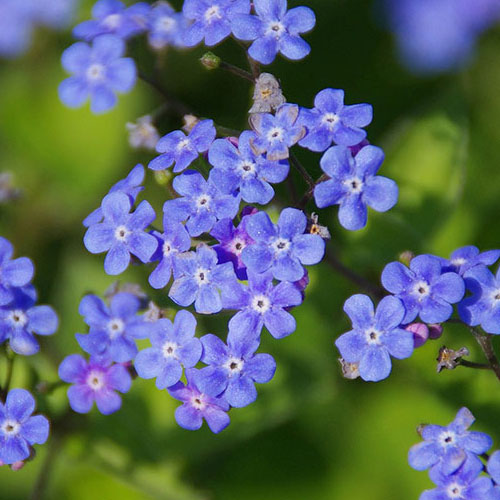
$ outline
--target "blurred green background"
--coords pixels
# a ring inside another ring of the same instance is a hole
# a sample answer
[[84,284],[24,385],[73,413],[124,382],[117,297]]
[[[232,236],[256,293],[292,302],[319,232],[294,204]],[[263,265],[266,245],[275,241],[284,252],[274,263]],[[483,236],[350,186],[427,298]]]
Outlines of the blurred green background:
[[[361,291],[323,263],[310,270],[311,282],[304,305],[296,309],[297,332],[279,342],[264,333],[262,350],[275,356],[279,367],[273,382],[259,388],[259,399],[250,407],[231,411],[231,426],[215,437],[206,427],[195,433],[179,429],[174,419],[175,401],[147,380],[136,380],[119,413],[105,417],[94,410],[87,416],[62,419],[63,438],[54,433],[47,444],[37,447],[37,458],[18,473],[0,467],[0,499],[39,498],[43,492],[46,499],[170,499],[174,500],[229,499],[399,500],[417,498],[422,490],[432,486],[426,475],[408,468],[407,449],[418,440],[415,427],[422,422],[448,424],[461,406],[467,405],[478,419],[476,429],[489,432],[500,447],[500,386],[492,373],[462,369],[436,374],[436,353],[443,343],[452,348],[469,347],[472,360],[483,360],[466,330],[447,326],[443,338],[418,349],[410,360],[394,362],[391,378],[376,384],[342,379],[333,340],[350,327],[341,307],[348,296]],[[336,209],[322,211],[320,221],[329,226],[333,237],[330,243],[344,263],[376,282],[384,265],[405,250],[447,255],[459,245],[474,244],[485,250],[500,246],[497,226],[500,191],[500,29],[489,31],[482,39],[474,63],[459,74],[430,79],[416,79],[397,65],[393,42],[371,0],[307,0],[319,19],[315,31],[306,37],[312,47],[311,56],[296,64],[280,59],[266,69],[280,78],[287,101],[310,107],[315,94],[325,87],[344,88],[347,103],[369,102],[374,105],[375,119],[368,129],[369,141],[384,148],[388,157],[380,173],[395,179],[400,187],[400,202],[387,214],[370,213],[368,228],[353,234],[341,229],[336,220]],[[73,333],[85,331],[77,310],[82,294],[91,291],[101,294],[115,280],[103,273],[103,256],[92,256],[84,249],[82,219],[97,206],[109,187],[139,162],[147,164],[153,155],[130,150],[124,124],[161,106],[161,98],[142,82],[109,114],[94,117],[86,107],[78,111],[66,109],[57,98],[57,85],[64,77],[59,54],[72,42],[70,35],[38,31],[31,51],[21,59],[0,63],[0,171],[11,171],[24,194],[20,200],[0,206],[0,234],[14,242],[17,255],[27,255],[36,262],[36,282],[42,303],[54,305],[62,321],[57,335],[42,339],[42,354],[17,361],[13,387],[30,387],[39,372],[42,380],[56,381],[58,364],[65,355],[79,350]],[[164,85],[200,114],[226,126],[244,129],[250,101],[250,85],[232,75],[203,69],[197,60],[204,52],[203,48],[185,52],[168,52],[162,74]],[[62,387],[47,398],[37,395],[40,409],[62,416],[68,404]],[[134,41],[129,49],[145,72],[151,71],[153,58],[144,41]],[[213,51],[226,60],[242,66],[246,64],[239,47],[230,40]],[[149,173],[145,195],[160,213],[166,194]],[[198,335],[211,332],[225,336],[225,318],[199,318]],[[119,279],[148,286],[145,266],[131,268]],[[312,176],[319,176],[318,155],[297,151]],[[160,125],[162,135],[181,125],[177,119],[165,119]],[[84,2],[79,17],[88,18],[91,2]],[[165,292],[153,294],[160,304],[168,304]],[[1,358],[0,377],[4,378],[5,362]]]

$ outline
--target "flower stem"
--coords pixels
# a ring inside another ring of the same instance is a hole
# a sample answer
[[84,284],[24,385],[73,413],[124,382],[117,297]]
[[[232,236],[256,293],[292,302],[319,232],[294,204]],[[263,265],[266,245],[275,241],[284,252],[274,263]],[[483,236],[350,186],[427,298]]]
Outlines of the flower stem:
[[236,66],[221,60],[219,63],[219,68],[229,72],[241,78],[249,81],[253,83],[255,83],[254,77],[253,77],[251,73]]
[[492,342],[492,335],[488,334],[484,334],[480,332],[474,327],[469,327],[470,331],[471,331],[482,350],[491,368],[495,374],[500,381],[500,364],[495,352]]
[[472,362],[463,359],[462,358],[458,364],[465,367],[476,369],[484,369],[491,370],[491,368],[490,364]]
[[309,189],[309,190],[313,190],[315,185],[315,181],[314,180],[297,158],[291,150],[289,158],[290,162],[295,169],[298,170],[308,185]]

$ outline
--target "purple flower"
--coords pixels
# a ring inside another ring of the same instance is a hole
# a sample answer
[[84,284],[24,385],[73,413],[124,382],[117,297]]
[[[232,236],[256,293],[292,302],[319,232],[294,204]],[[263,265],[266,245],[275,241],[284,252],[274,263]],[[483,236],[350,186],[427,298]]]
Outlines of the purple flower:
[[163,221],[164,230],[163,234],[156,231],[151,232],[158,240],[158,248],[151,258],[151,262],[159,261],[157,267],[150,275],[149,282],[152,287],[158,289],[164,288],[170,280],[173,270],[175,274],[175,265],[177,257],[180,252],[184,252],[189,250],[191,246],[191,239],[183,224],[179,222],[171,221],[169,214],[164,214]]
[[443,271],[452,271],[457,273],[462,276],[469,270],[477,266],[489,266],[494,264],[500,257],[500,250],[492,250],[480,253],[478,248],[474,246],[466,246],[453,251],[448,260],[443,259]]
[[413,334],[400,326],[405,314],[405,308],[399,299],[391,296],[384,297],[380,302],[375,312],[371,299],[367,295],[357,294],[349,298],[344,305],[344,310],[351,320],[353,329],[339,337],[335,343],[343,359],[349,363],[359,363],[359,373],[363,380],[376,382],[388,377],[391,371],[391,356],[397,359],[406,359],[412,355],[414,347]]
[[86,324],[90,327],[88,335],[76,334],[76,338],[82,349],[94,356],[105,356],[114,362],[124,362],[132,360],[138,351],[134,339],[146,338],[152,328],[150,323],[144,321],[143,317],[137,314],[141,306],[140,301],[135,295],[125,292],[121,292],[112,296],[109,309],[97,295],[86,295],[82,300],[79,307],[79,312],[84,318]]
[[219,291],[236,280],[232,264],[228,262],[223,264],[217,264],[217,254],[213,249],[204,244],[199,244],[195,252],[187,252],[179,255],[177,259],[177,271],[176,278],[169,292],[169,297],[177,304],[183,307],[187,307],[194,302],[195,311],[202,314],[210,314],[218,312],[223,308]]
[[229,331],[243,338],[247,335],[259,336],[264,325],[274,338],[282,338],[294,332],[296,327],[296,321],[287,309],[301,304],[303,300],[301,292],[295,284],[285,281],[273,287],[273,277],[271,272],[257,273],[248,272],[248,287],[236,281],[224,289],[222,297],[224,309],[240,309],[229,321]]
[[127,39],[144,31],[146,27],[150,6],[143,2],[139,2],[128,8],[120,1],[116,0],[99,0],[94,5],[92,11],[92,20],[85,21],[79,24],[74,28],[73,33],[74,37],[90,41],[99,35],[108,34],[112,34],[123,39]]
[[272,223],[267,213],[261,212],[250,216],[246,226],[248,233],[256,242],[243,250],[241,257],[250,272],[262,273],[270,269],[274,277],[279,280],[292,282],[300,280],[305,272],[303,265],[315,265],[323,258],[325,246],[324,240],[318,235],[304,234],[307,224],[307,218],[302,211],[292,208],[285,208],[280,214],[277,225]]
[[164,212],[173,220],[179,221],[186,221],[186,228],[191,236],[195,237],[212,229],[216,221],[225,218],[233,219],[239,210],[240,197],[236,194],[222,194],[228,191],[222,186],[216,184],[211,174],[207,182],[200,173],[190,170],[176,177],[173,182],[173,188],[183,197],[166,201],[163,208]]
[[81,355],[75,354],[66,357],[59,366],[58,374],[62,381],[73,384],[68,389],[67,394],[71,408],[77,413],[89,413],[95,400],[98,409],[102,414],[107,415],[119,410],[121,406],[121,398],[115,391],[126,393],[130,389],[132,380],[127,368],[120,364],[111,364],[109,360],[92,358],[87,362]]
[[183,405],[177,408],[175,412],[175,418],[178,424],[183,428],[189,430],[198,430],[202,425],[204,418],[212,432],[219,433],[229,425],[230,419],[226,412],[229,410],[229,405],[225,399],[220,397],[211,397],[201,392],[198,388],[196,382],[198,371],[194,368],[190,368],[185,371],[187,382],[186,387],[181,381],[168,389],[169,394],[176,399],[183,402]]
[[[143,183],[145,175],[144,168],[141,164],[137,164],[130,172],[125,179],[119,181],[109,190],[108,194],[119,191],[124,193],[130,198],[130,207],[133,206],[138,195],[144,188],[141,184]],[[101,206],[86,217],[83,222],[84,228],[103,221],[104,217]]]
[[36,300],[36,291],[32,285],[19,289],[15,289],[13,300],[7,305],[0,307],[0,343],[9,338],[9,344],[11,349],[18,354],[23,355],[32,355],[38,352],[40,347],[33,334],[44,335],[50,335],[54,334],[58,327],[58,317],[51,307],[44,305],[35,306]]
[[274,196],[274,191],[269,183],[280,183],[288,176],[289,166],[287,162],[270,161],[261,155],[255,155],[250,142],[256,137],[252,131],[244,131],[239,138],[237,147],[227,139],[218,139],[211,146],[209,152],[209,161],[214,167],[212,174],[216,183],[221,179],[228,176],[232,177],[232,190],[239,188],[243,200],[250,203],[268,204]]
[[14,250],[12,244],[5,238],[0,236],[0,305],[6,305],[14,299],[14,295],[15,289],[26,285],[32,280],[34,272],[34,267],[32,262],[28,257],[23,257],[12,259]]
[[166,2],[160,1],[151,8],[148,21],[149,30],[148,35],[149,44],[156,49],[161,49],[169,45],[179,47],[183,47],[184,43],[183,39],[185,31],[187,27],[187,23],[186,19],[182,13],[178,13]]
[[297,7],[287,11],[287,0],[254,0],[254,6],[257,16],[245,14],[235,16],[232,20],[232,31],[236,38],[253,42],[248,51],[249,55],[255,60],[263,64],[271,64],[279,52],[290,60],[300,60],[309,54],[310,46],[298,35],[310,31],[316,23],[314,12],[306,7]]
[[199,371],[196,379],[198,388],[206,394],[213,396],[223,395],[227,402],[234,407],[244,407],[255,401],[257,397],[257,392],[254,383],[268,383],[274,375],[276,368],[276,362],[271,355],[263,353],[255,354],[259,346],[259,339],[254,336],[241,337],[230,330],[227,340],[227,345],[214,335],[208,334],[201,338],[203,346],[202,362],[209,365]]
[[92,47],[84,42],[77,42],[64,51],[62,57],[62,64],[65,70],[73,75],[59,84],[59,96],[62,102],[68,107],[75,108],[82,106],[90,95],[90,105],[92,113],[103,113],[114,107],[117,101],[115,92],[124,93],[129,92],[134,86],[136,79],[136,67],[133,59],[123,57],[125,49],[125,44],[123,40],[113,35],[102,35],[94,39]]
[[241,258],[241,255],[244,249],[255,242],[248,234],[246,230],[246,224],[248,220],[248,215],[242,217],[241,221],[237,228],[233,225],[232,219],[228,218],[222,219],[215,224],[210,234],[221,243],[212,247],[217,253],[219,265],[226,262],[232,262],[234,267],[235,273],[239,280],[247,280],[247,274],[246,267]]
[[143,232],[152,223],[155,218],[154,210],[148,202],[144,200],[139,204],[134,212],[130,214],[130,199],[124,192],[115,192],[105,196],[101,206],[104,217],[104,222],[94,224],[89,227],[84,237],[84,244],[88,251],[94,254],[108,252],[104,262],[105,273],[112,275],[120,274],[128,267],[131,253],[144,262],[148,262],[158,246],[158,240],[150,234]]
[[250,122],[252,127],[258,136],[250,139],[250,145],[255,153],[259,155],[265,153],[267,160],[276,161],[289,158],[289,152],[288,148],[297,143],[304,135],[306,131],[302,125],[298,124],[297,120],[299,113],[299,106],[292,104],[283,104],[277,110],[275,115],[267,113],[258,113],[250,115]]
[[420,432],[424,441],[413,446],[409,452],[408,459],[411,467],[417,470],[424,470],[432,468],[444,475],[452,474],[463,465],[466,460],[470,463],[482,463],[476,456],[486,452],[492,447],[492,439],[486,434],[479,432],[466,430],[471,426],[475,419],[473,415],[467,408],[463,407],[458,412],[453,422],[445,427],[437,425],[425,425]]
[[371,123],[373,116],[372,106],[368,104],[344,105],[344,90],[328,88],[321,91],[316,95],[313,109],[301,108],[299,115],[298,122],[306,127],[307,132],[304,138],[298,143],[301,146],[317,152],[325,151],[334,142],[340,145],[349,146],[354,146],[366,139],[366,132],[362,129]]
[[458,304],[458,311],[461,319],[469,325],[474,326],[480,325],[487,333],[496,334],[500,334],[500,268],[497,272],[495,277],[489,269],[481,265],[471,269],[464,275],[466,287],[472,293]]
[[498,492],[493,491],[493,484],[490,478],[483,476],[479,476],[483,469],[482,463],[478,460],[468,460],[453,474],[449,475],[444,473],[439,470],[431,470],[429,474],[431,479],[438,487],[432,490],[425,490],[421,495],[419,500],[498,500]]
[[413,321],[419,315],[422,321],[426,323],[440,323],[449,319],[453,311],[452,304],[460,301],[464,295],[465,287],[463,279],[455,273],[451,272],[443,273],[439,258],[431,255],[421,255],[412,259],[409,268],[398,262],[389,263],[383,270],[381,280],[383,285],[389,292],[394,294],[401,299],[406,309],[406,313],[403,320],[405,324]]
[[191,47],[196,45],[204,40],[205,45],[210,46],[216,45],[231,34],[231,20],[235,15],[242,14],[248,14],[250,11],[250,0],[185,0],[183,6],[183,13],[186,18],[192,22],[188,27],[184,35],[184,42],[186,46]]
[[195,337],[196,320],[190,312],[181,309],[176,315],[173,323],[168,319],[159,319],[155,324],[150,337],[152,347],[140,351],[134,361],[134,365],[139,377],[147,379],[156,377],[156,387],[161,390],[176,384],[182,376],[183,367],[188,368],[194,367],[200,359],[202,354],[202,345],[199,339]]
[[214,140],[216,135],[216,131],[212,120],[203,120],[196,124],[187,136],[181,130],[177,130],[170,133],[161,138],[156,145],[156,149],[161,155],[151,161],[148,166],[151,170],[162,170],[168,168],[175,162],[173,170],[176,173],[185,170],[192,162],[198,158],[199,154],[207,151]]
[[22,389],[12,389],[8,393],[4,404],[0,401],[0,461],[6,464],[13,464],[16,462],[24,460],[30,456],[31,452],[31,447],[35,444],[42,444],[47,441],[49,433],[49,422],[46,417],[39,415],[31,416],[35,408],[35,400],[31,394],[26,390]]
[[394,181],[385,177],[376,175],[384,159],[384,153],[380,148],[373,146],[364,146],[354,158],[348,147],[343,146],[333,146],[327,150],[321,159],[320,163],[322,170],[331,178],[316,185],[314,192],[315,204],[320,208],[338,204],[340,209],[338,215],[341,226],[349,230],[358,230],[366,226],[367,220],[367,205],[379,212],[385,212],[396,204],[398,196],[398,187]]

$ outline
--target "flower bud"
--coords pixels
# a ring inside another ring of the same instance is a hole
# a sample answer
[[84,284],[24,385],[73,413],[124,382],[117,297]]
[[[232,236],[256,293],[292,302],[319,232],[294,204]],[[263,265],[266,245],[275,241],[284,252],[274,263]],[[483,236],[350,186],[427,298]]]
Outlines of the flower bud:
[[221,59],[213,53],[211,52],[206,52],[200,59],[201,64],[207,69],[210,70],[217,69],[220,65]]

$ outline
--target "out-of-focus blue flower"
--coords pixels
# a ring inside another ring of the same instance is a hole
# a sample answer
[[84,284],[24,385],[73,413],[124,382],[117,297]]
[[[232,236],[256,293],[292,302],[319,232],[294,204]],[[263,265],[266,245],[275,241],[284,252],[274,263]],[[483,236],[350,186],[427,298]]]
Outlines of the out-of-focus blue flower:
[[462,466],[465,461],[481,463],[478,456],[488,451],[492,445],[492,438],[484,433],[466,430],[471,426],[475,419],[473,415],[467,408],[463,407],[458,412],[453,422],[445,427],[437,425],[428,425],[422,426],[420,433],[424,441],[415,445],[410,449],[408,457],[410,466],[417,470],[425,470],[432,467],[444,475],[452,474]]
[[236,280],[232,263],[217,264],[217,254],[213,249],[204,244],[199,244],[195,252],[187,252],[179,255],[177,259],[176,278],[169,292],[169,297],[177,304],[183,307],[187,307],[194,302],[196,312],[203,314],[211,314],[219,312],[222,308],[222,303],[220,295],[220,290]]
[[98,297],[94,295],[88,295],[83,298],[79,307],[79,313],[84,317],[85,323],[90,327],[88,335],[76,334],[76,338],[83,350],[94,356],[104,356],[115,362],[126,362],[132,360],[138,351],[134,339],[146,338],[151,330],[151,323],[145,322],[143,316],[137,314],[140,308],[140,301],[135,295],[125,292],[120,292],[113,296],[109,307]]
[[87,362],[81,355],[75,354],[66,357],[59,366],[58,374],[62,381],[73,384],[68,389],[67,394],[71,408],[77,413],[89,413],[95,400],[98,409],[102,414],[107,415],[119,410],[122,402],[120,396],[116,391],[126,393],[130,389],[132,380],[127,368],[121,364],[111,364],[110,360],[92,358]]
[[402,329],[401,324],[406,311],[400,299],[390,296],[386,297],[381,300],[375,312],[371,299],[367,295],[357,294],[349,298],[344,305],[344,310],[352,321],[353,329],[339,337],[335,343],[345,361],[359,364],[359,373],[363,380],[376,382],[388,377],[392,367],[390,356],[401,360],[410,357],[414,349],[413,333]]
[[239,188],[242,199],[249,203],[258,203],[264,205],[270,202],[274,196],[274,191],[270,184],[282,182],[287,177],[289,170],[288,162],[282,161],[271,161],[263,156],[254,153],[250,142],[256,138],[255,133],[248,131],[244,131],[239,138],[237,147],[229,139],[217,139],[209,148],[209,161],[214,167],[212,174],[217,185],[218,180],[228,176],[233,177],[230,181],[232,190]]
[[15,289],[13,299],[9,304],[0,307],[0,343],[9,339],[9,344],[11,349],[18,354],[23,355],[32,355],[38,352],[40,347],[34,335],[51,335],[55,333],[58,327],[58,318],[56,313],[50,306],[44,305],[35,306],[36,300],[36,292],[33,286],[30,285],[22,288]]
[[239,194],[226,194],[230,189],[226,186],[216,184],[211,174],[210,174],[207,182],[198,171],[189,170],[176,177],[173,182],[173,187],[182,197],[166,201],[162,210],[172,219],[179,222],[186,221],[186,227],[190,235],[194,237],[198,236],[205,232],[209,232],[213,227],[216,221],[225,218],[234,218],[238,211],[240,200]]
[[187,27],[187,21],[182,12],[177,12],[166,2],[160,1],[152,6],[148,18],[148,38],[150,46],[156,49],[161,49],[168,46],[184,47],[184,42],[183,40],[185,31]]
[[323,257],[325,248],[324,240],[317,234],[304,234],[307,224],[307,218],[303,212],[294,208],[285,208],[280,214],[277,225],[272,223],[267,213],[261,212],[250,216],[247,225],[248,234],[255,240],[255,244],[247,246],[243,251],[241,257],[250,272],[262,273],[270,269],[274,277],[279,280],[292,282],[300,280],[304,275],[305,271],[303,265],[313,265],[319,263]]
[[297,120],[299,113],[299,107],[294,104],[283,104],[277,110],[275,115],[267,113],[258,113],[250,115],[250,123],[258,136],[250,139],[250,144],[256,154],[266,154],[266,158],[271,161],[283,160],[289,158],[289,148],[298,142],[305,135],[306,131],[305,127],[299,124]]
[[173,170],[176,173],[185,170],[194,160],[198,158],[199,154],[207,151],[214,140],[216,135],[216,131],[212,120],[202,120],[194,126],[187,136],[181,130],[177,130],[170,133],[161,138],[156,145],[156,149],[161,155],[151,161],[148,166],[151,170],[162,170],[168,168],[175,162]]
[[161,390],[176,384],[181,379],[183,368],[192,368],[198,363],[202,354],[202,345],[199,339],[195,337],[196,321],[193,315],[189,311],[179,310],[176,315],[173,324],[169,319],[163,318],[154,323],[150,337],[152,347],[141,350],[138,354],[134,362],[135,369],[140,377],[145,379],[156,378],[156,387]]
[[236,282],[225,288],[222,296],[224,309],[240,309],[229,321],[229,331],[243,338],[248,335],[259,336],[264,325],[274,338],[282,338],[292,333],[296,327],[295,318],[288,312],[288,308],[300,305],[303,299],[300,291],[295,284],[285,281],[273,287],[273,277],[271,272],[259,273],[253,273],[248,271],[248,286]]
[[254,336],[244,337],[230,331],[227,338],[227,345],[215,335],[208,334],[201,338],[203,349],[202,362],[210,366],[200,369],[196,380],[198,388],[206,394],[213,396],[223,395],[227,402],[234,407],[244,407],[255,401],[257,397],[257,391],[254,383],[268,383],[274,375],[276,368],[276,362],[271,355],[263,353],[255,354],[259,346],[259,338]]
[[380,148],[373,146],[365,146],[353,157],[351,151],[346,146],[333,146],[325,152],[320,162],[321,168],[331,178],[316,185],[314,192],[315,204],[320,208],[338,204],[339,208],[338,216],[340,224],[348,230],[358,230],[364,228],[367,222],[367,205],[378,212],[384,212],[390,209],[396,204],[398,196],[398,187],[394,181],[385,177],[376,175],[384,159],[384,153]]
[[442,272],[442,266],[439,258],[431,255],[421,255],[412,259],[409,268],[398,262],[389,263],[383,270],[381,279],[384,287],[403,301],[406,311],[403,323],[410,323],[419,315],[422,321],[426,323],[440,323],[449,319],[453,311],[452,304],[460,301],[464,295],[465,287],[463,279],[457,274],[453,272]]
[[33,27],[33,17],[34,5],[33,0],[29,0],[22,2],[15,0],[3,0],[0,3],[0,57],[14,58],[26,51],[31,42],[31,38]]
[[62,57],[62,64],[65,70],[73,75],[59,84],[59,95],[62,102],[69,107],[74,108],[80,107],[90,98],[91,111],[95,113],[103,113],[115,106],[117,99],[115,92],[122,93],[129,92],[135,84],[137,76],[137,70],[133,59],[123,57],[125,50],[125,44],[123,40],[113,35],[102,35],[94,39],[92,47],[84,42],[77,42],[64,51]]
[[443,259],[443,271],[454,271],[462,276],[471,269],[477,266],[489,266],[494,264],[500,257],[500,250],[493,250],[482,252],[475,246],[466,246],[453,251],[449,259]]
[[334,142],[339,145],[352,146],[359,144],[367,137],[364,128],[371,123],[373,116],[373,107],[369,104],[344,105],[344,91],[340,89],[333,89],[329,88],[321,91],[315,97],[313,109],[301,108],[299,115],[298,122],[306,127],[307,132],[304,138],[299,141],[299,145],[317,152],[325,151]]
[[202,393],[197,386],[198,370],[194,368],[190,368],[185,371],[187,382],[187,386],[180,382],[168,388],[169,394],[176,399],[183,402],[183,405],[177,408],[175,412],[175,418],[178,424],[183,428],[189,430],[198,430],[202,425],[204,418],[212,432],[218,433],[225,429],[230,423],[230,419],[227,413],[230,407],[226,400],[222,397],[213,397]]
[[158,247],[158,240],[152,235],[143,231],[155,220],[154,210],[148,202],[144,200],[139,204],[134,212],[130,214],[130,198],[124,193],[118,191],[105,196],[102,203],[102,209],[105,221],[89,226],[84,237],[84,245],[90,253],[107,253],[104,263],[104,269],[107,274],[114,275],[121,273],[128,267],[132,253],[144,263],[148,262]]
[[127,39],[146,30],[149,12],[151,8],[147,3],[141,2],[135,4],[128,8],[119,0],[99,0],[94,5],[92,11],[92,20],[85,21],[77,25],[73,30],[73,35],[78,38],[90,41],[98,36],[106,34],[112,34],[123,39]]
[[[37,22],[56,29],[61,29],[67,27],[70,22],[73,18],[76,10],[80,3],[80,0],[34,0],[35,6],[35,21]],[[17,3],[26,3],[24,1]]]
[[183,6],[183,14],[191,23],[187,28],[184,34],[184,44],[189,47],[195,46],[203,40],[206,46],[212,46],[217,44],[226,38],[231,34],[231,21],[235,15],[242,14],[248,14],[250,11],[250,0],[185,0]]
[[253,4],[257,15],[249,15],[245,13],[237,15],[232,18],[232,31],[236,38],[247,41],[254,41],[247,52],[255,60],[263,64],[269,64],[273,62],[278,52],[292,60],[298,60],[308,56],[311,47],[298,35],[310,31],[314,26],[316,21],[314,12],[306,7],[297,7],[287,11],[287,0],[254,0]]
[[39,415],[31,416],[35,408],[35,400],[31,394],[26,390],[22,389],[13,389],[8,392],[5,403],[0,402],[0,461],[6,464],[11,464],[25,459],[29,457],[31,453],[31,447],[35,444],[42,444],[47,441],[49,433],[49,422],[46,417]]

